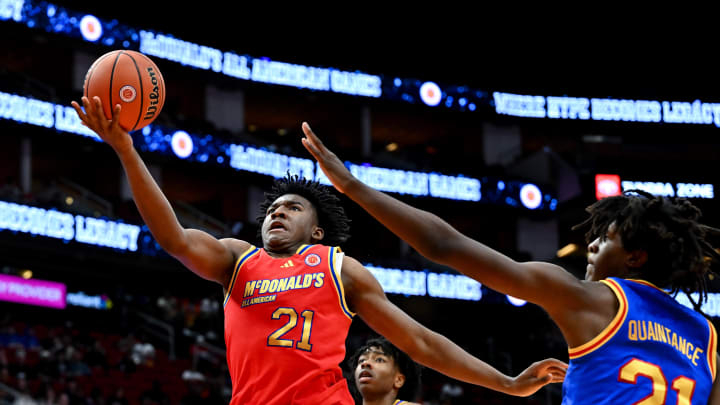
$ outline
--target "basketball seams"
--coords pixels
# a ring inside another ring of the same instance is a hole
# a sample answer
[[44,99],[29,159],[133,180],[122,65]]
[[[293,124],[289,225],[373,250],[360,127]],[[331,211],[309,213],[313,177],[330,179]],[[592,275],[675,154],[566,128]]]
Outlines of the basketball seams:
[[162,84],[162,90],[160,94],[162,98],[160,105],[156,114],[156,116],[159,115],[165,100],[165,82],[163,77],[162,74],[159,69],[155,64],[155,63],[151,61],[158,75],[160,83]]
[[[124,108],[118,118],[122,127],[129,132],[136,131],[152,122],[162,108],[165,100],[165,84],[161,73],[153,61],[140,52],[129,50],[115,50],[101,56],[91,65],[86,74],[83,92],[86,97],[98,97],[102,100],[103,111],[107,118],[111,120],[113,107],[118,103],[123,104]],[[154,110],[151,118],[146,118],[144,112],[146,105]],[[157,97],[150,99],[146,92],[153,92],[152,97]],[[149,76],[142,75],[147,69]],[[129,60],[122,57],[123,53]],[[148,83],[143,83],[147,77]]]
[[132,132],[137,127],[141,120],[144,108],[145,95],[143,87],[143,79],[137,62],[133,56],[130,52],[124,52],[131,60],[133,63],[136,71],[138,75],[138,81],[140,89],[139,93],[140,97],[140,107],[138,113],[138,117],[135,123],[132,128],[127,132]]
[[108,99],[110,104],[109,105],[110,111],[112,117],[112,113],[115,103],[113,103],[113,95],[114,93],[113,88],[113,84],[116,67],[118,63],[120,56],[125,52],[121,51],[116,55],[116,57],[112,67],[110,75],[109,90],[108,88],[109,93],[109,97]]

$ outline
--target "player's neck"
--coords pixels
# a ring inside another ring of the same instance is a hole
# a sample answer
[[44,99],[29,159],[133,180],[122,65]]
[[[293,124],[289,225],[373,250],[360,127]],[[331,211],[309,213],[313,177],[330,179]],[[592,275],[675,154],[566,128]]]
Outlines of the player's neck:
[[393,405],[397,398],[397,392],[390,392],[385,395],[380,397],[372,398],[363,398],[363,405]]
[[311,243],[300,243],[292,245],[284,246],[269,246],[267,245],[263,246],[264,250],[268,253],[269,256],[276,258],[281,258],[290,257],[296,254],[301,247]]

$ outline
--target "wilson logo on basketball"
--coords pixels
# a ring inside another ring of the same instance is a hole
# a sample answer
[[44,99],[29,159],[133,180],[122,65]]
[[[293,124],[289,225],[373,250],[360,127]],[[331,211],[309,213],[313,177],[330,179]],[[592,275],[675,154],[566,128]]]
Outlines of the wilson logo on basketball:
[[119,92],[119,96],[121,100],[128,103],[134,101],[137,95],[136,91],[133,86],[128,85],[126,85],[121,88]]
[[144,119],[152,119],[155,115],[158,109],[159,96],[159,89],[157,75],[152,67],[146,68],[153,86],[152,91],[148,95],[150,102],[145,114]]
[[314,254],[309,254],[305,259],[305,263],[309,266],[313,267],[318,265],[321,263],[321,259],[319,255],[312,253]]

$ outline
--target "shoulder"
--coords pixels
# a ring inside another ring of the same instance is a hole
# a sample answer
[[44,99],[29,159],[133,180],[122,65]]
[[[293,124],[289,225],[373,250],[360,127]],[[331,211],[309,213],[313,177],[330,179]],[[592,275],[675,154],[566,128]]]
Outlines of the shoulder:
[[612,312],[613,314],[624,295],[624,291],[622,286],[617,279],[608,279],[610,278],[599,281],[581,281],[585,290],[587,291],[587,300],[591,302],[591,306],[597,309],[606,308]]
[[219,241],[228,248],[233,254],[236,259],[251,249],[255,248],[255,246],[243,240],[231,238],[224,238]]
[[344,284],[359,284],[366,283],[375,280],[373,275],[357,260],[344,254],[342,261],[342,279]]
[[384,297],[385,295],[381,285],[371,272],[367,269],[357,260],[346,255],[343,258],[341,276],[342,281],[345,292],[350,301],[354,302],[359,299],[368,299],[372,297]]
[[219,240],[231,253],[233,258],[231,267],[228,270],[226,276],[228,282],[233,274],[239,260],[249,257],[261,249],[245,241],[232,238],[227,238]]

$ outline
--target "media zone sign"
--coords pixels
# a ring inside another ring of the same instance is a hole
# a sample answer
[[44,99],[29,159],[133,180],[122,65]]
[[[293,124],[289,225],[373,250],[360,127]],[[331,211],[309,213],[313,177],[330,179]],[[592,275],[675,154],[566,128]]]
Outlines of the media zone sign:
[[710,199],[714,199],[714,189],[713,184],[677,183],[652,181],[637,181],[621,180],[620,175],[608,174],[596,174],[595,181],[596,198],[599,200],[606,197],[618,195],[627,190],[641,190],[657,196],[691,198]]

